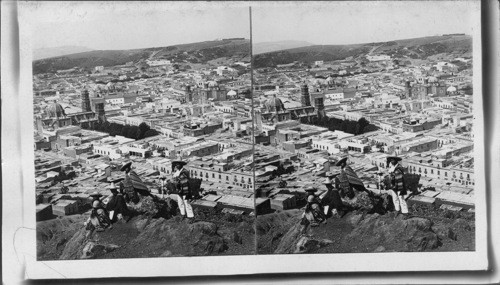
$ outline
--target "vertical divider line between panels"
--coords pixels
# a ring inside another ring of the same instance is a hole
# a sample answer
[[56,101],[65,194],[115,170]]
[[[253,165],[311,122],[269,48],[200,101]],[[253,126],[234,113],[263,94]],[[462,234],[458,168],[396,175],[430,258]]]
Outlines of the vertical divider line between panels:
[[253,71],[253,44],[252,21],[252,8],[253,7],[249,6],[249,15],[250,49],[250,85],[251,105],[252,127],[252,166],[253,188],[253,198],[254,220],[254,225],[253,223],[254,231],[254,244],[255,250],[254,254],[258,254],[258,247],[257,243],[258,239],[257,234],[257,220],[256,197],[257,191],[256,187],[255,164],[255,123],[254,100],[254,90],[253,86],[254,82]]

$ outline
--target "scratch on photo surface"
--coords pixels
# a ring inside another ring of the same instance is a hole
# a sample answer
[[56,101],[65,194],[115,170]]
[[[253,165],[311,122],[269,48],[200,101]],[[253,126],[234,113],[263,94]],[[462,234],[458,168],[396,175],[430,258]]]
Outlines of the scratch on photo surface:
[[[21,264],[23,275],[29,279],[29,273],[27,269],[27,266],[26,257],[28,257],[32,258],[35,262],[39,262],[47,267],[64,278],[68,278],[66,276],[45,262],[43,261],[37,261],[36,256],[33,255],[22,249],[18,251],[18,247],[16,245],[16,241],[20,241],[17,238],[18,232],[21,230],[26,230],[35,231],[35,229],[34,228],[24,227],[18,227],[14,233],[12,242],[13,248],[19,263]],[[21,244],[23,244],[22,241]]]

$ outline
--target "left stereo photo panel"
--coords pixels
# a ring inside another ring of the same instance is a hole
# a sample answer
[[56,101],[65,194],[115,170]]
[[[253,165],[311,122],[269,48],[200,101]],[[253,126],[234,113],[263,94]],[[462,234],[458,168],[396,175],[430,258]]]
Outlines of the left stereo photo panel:
[[250,41],[248,8],[205,4],[201,6],[166,5],[162,3],[120,3],[74,2],[59,3],[44,2],[27,6],[30,14],[32,56],[34,161],[37,261],[63,260],[235,255],[251,255],[255,253],[252,157],[252,142],[246,134],[245,128],[251,121],[251,111],[245,101],[250,101]]

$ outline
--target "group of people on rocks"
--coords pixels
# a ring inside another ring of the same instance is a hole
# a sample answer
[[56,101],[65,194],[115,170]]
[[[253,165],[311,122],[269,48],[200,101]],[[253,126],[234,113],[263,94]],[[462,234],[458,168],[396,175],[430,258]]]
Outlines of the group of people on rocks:
[[[131,168],[132,162],[127,162],[120,169],[124,174],[124,178],[120,183],[118,188],[113,182],[108,188],[112,194],[107,199],[101,200],[103,195],[97,192],[90,194],[92,207],[89,218],[84,224],[90,235],[95,231],[103,231],[106,229],[112,229],[112,224],[118,221],[128,222],[131,217],[132,212],[127,204],[130,203],[136,204],[140,202],[142,197],[151,195],[149,189],[143,182],[137,173]],[[175,186],[176,194],[171,194],[176,198],[181,215],[190,219],[194,217],[194,213],[190,204],[191,194],[189,187],[189,172],[184,168],[185,162],[178,161],[173,163],[173,172],[172,179]],[[166,177],[162,177],[164,181]]]
[[[338,173],[329,172],[325,173],[326,178],[324,184],[327,189],[325,196],[321,199],[316,195],[317,189],[313,187],[305,188],[307,201],[302,218],[302,225],[318,226],[322,223],[326,223],[327,218],[331,215],[338,215],[341,217],[347,212],[349,208],[348,204],[362,192],[367,193],[370,198],[363,201],[355,201],[359,204],[368,203],[373,203],[371,198],[375,197],[375,193],[367,189],[361,180],[354,171],[347,163],[347,156],[337,161],[336,166],[341,168]],[[391,196],[395,211],[400,212],[405,218],[408,213],[408,207],[405,198],[407,191],[404,173],[404,169],[400,163],[401,158],[393,156],[388,156],[387,161],[388,175],[385,176],[382,187]]]

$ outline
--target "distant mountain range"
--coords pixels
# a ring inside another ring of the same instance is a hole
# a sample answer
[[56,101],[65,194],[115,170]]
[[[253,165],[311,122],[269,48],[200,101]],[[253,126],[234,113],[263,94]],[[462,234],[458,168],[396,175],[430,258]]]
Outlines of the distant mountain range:
[[78,53],[90,51],[92,51],[92,49],[86,47],[78,46],[60,46],[62,47],[57,47],[45,48],[35,49],[33,52],[33,60],[45,59],[48,58],[61,56]]
[[90,69],[96,66],[112,66],[125,64],[129,62],[137,63],[142,60],[149,60],[164,59],[171,60],[175,62],[196,63],[205,63],[211,60],[224,57],[231,57],[237,59],[249,61],[250,47],[250,43],[248,39],[240,38],[233,38],[231,39],[226,39],[185,44],[176,45],[165,47],[158,47],[141,49],[123,50],[95,50],[82,52],[37,60],[33,60],[33,73],[35,74],[67,69],[75,67],[88,68]]
[[314,44],[309,42],[303,41],[296,41],[291,40],[287,41],[283,41],[267,42],[257,43],[253,45],[253,54],[255,55],[265,53],[282,50],[297,48],[311,46],[315,45]]
[[383,42],[361,44],[341,45],[317,45],[307,46],[258,54],[254,58],[254,67],[258,68],[263,67],[272,67],[278,64],[286,64],[298,61],[309,63],[320,60],[327,61],[338,60],[342,60],[349,57],[355,58],[367,55],[385,54],[402,58],[413,58],[424,59],[430,56],[441,53],[454,53],[458,55],[468,54],[472,52],[472,37],[467,35],[459,34],[450,35],[434,36]]

